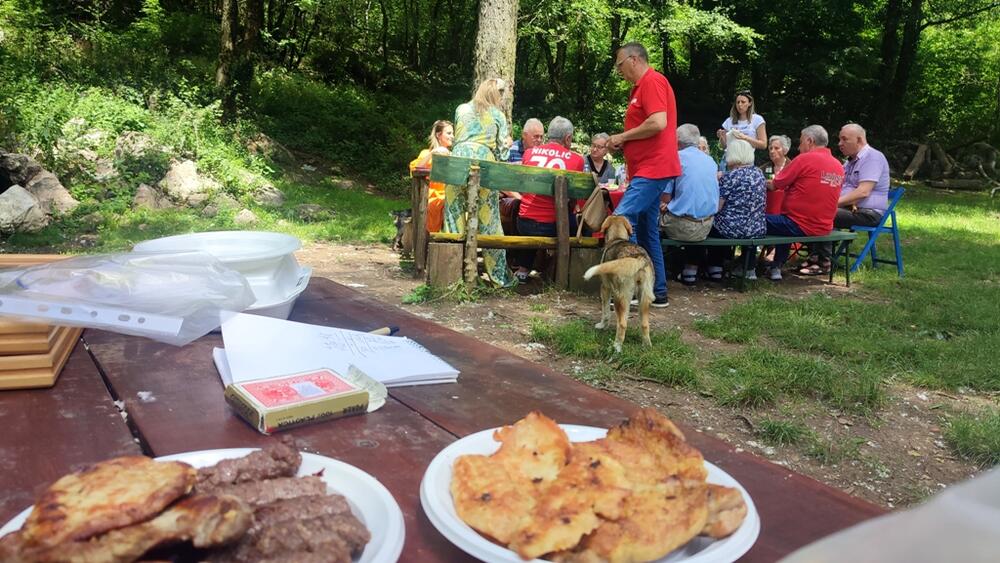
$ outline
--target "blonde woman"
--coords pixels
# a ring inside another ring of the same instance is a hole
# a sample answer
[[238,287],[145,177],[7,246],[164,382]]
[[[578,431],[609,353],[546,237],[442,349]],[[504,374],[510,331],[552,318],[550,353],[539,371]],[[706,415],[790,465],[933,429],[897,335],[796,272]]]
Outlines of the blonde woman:
[[[454,156],[491,161],[505,161],[512,141],[507,121],[502,109],[507,86],[503,79],[496,78],[487,80],[480,84],[472,100],[459,106],[455,114],[455,141],[451,151]],[[445,185],[445,207],[443,232],[462,233],[466,226],[467,199],[465,186]],[[481,188],[479,192],[478,233],[503,235],[500,216],[498,192]],[[514,284],[514,278],[507,266],[505,250],[483,250],[484,262],[487,275],[494,284],[504,286]]]
[[[409,167],[412,176],[413,171],[418,168],[430,169],[433,154],[443,154],[448,155],[454,139],[454,131],[453,124],[446,120],[438,120],[433,124],[429,139],[429,147],[422,150],[418,157],[411,162]],[[443,222],[443,214],[445,195],[445,189],[443,184],[439,182],[429,182],[427,221],[427,232],[437,232],[441,230]]]

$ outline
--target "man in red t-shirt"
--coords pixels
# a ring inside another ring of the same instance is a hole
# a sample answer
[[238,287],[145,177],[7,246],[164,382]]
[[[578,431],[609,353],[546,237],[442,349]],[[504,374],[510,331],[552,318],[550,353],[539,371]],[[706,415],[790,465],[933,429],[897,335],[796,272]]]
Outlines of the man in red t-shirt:
[[[801,131],[799,149],[800,154],[787,165],[773,180],[774,189],[785,191],[781,214],[766,215],[767,235],[813,236],[825,236],[831,232],[844,175],[843,167],[827,147],[829,138],[825,129],[818,125],[810,125]],[[789,245],[776,246],[774,262],[768,272],[770,279],[776,281],[782,279],[781,267],[788,258]]]
[[[555,169],[584,171],[584,158],[570,149],[574,128],[570,120],[557,116],[550,123],[548,129],[548,143],[530,148],[523,153],[522,165]],[[555,202],[552,196],[527,193],[523,192],[517,219],[517,234],[527,236],[556,236],[556,215]],[[507,254],[518,267],[514,275],[521,281],[526,281],[534,261],[536,251],[512,251]],[[570,209],[564,209],[562,213],[571,214]]]
[[627,43],[616,52],[615,67],[624,79],[634,84],[625,116],[624,132],[610,136],[609,146],[614,149],[623,148],[629,177],[629,187],[615,210],[615,214],[627,217],[634,227],[633,239],[647,251],[653,264],[655,274],[653,307],[667,307],[666,275],[658,228],[660,195],[667,187],[669,180],[681,174],[676,135],[676,104],[672,88],[664,76],[649,66],[647,52],[640,43]]

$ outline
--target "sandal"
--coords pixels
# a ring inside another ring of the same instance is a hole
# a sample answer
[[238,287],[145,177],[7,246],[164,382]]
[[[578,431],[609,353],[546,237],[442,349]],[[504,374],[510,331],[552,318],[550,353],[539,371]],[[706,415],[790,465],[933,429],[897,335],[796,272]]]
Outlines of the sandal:
[[824,264],[814,263],[806,265],[798,270],[798,275],[811,276],[826,275],[830,273],[831,264],[828,262]]

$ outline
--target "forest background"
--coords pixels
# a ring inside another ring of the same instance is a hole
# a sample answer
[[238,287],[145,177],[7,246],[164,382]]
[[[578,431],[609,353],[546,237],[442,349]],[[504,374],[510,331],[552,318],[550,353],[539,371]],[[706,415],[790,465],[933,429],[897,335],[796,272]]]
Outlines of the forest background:
[[[240,153],[245,143],[228,143],[263,133],[289,149],[324,157],[345,173],[376,185],[381,192],[402,195],[406,189],[406,164],[426,141],[426,133],[434,119],[451,119],[455,106],[471,96],[479,14],[493,4],[517,16],[514,125],[533,115],[547,121],[557,114],[572,118],[582,141],[588,133],[619,131],[629,86],[613,73],[613,51],[626,41],[640,41],[648,47],[652,64],[666,73],[677,95],[679,120],[697,124],[710,137],[728,113],[736,89],[751,88],[770,132],[793,136],[807,123],[821,123],[832,132],[849,120],[866,125],[871,142],[934,140],[949,148],[984,140],[995,144],[1000,137],[1000,7],[996,0],[813,0],[746,0],[742,2],[641,0],[542,0],[517,4],[488,0],[4,0],[0,5],[0,147],[30,152],[62,174],[70,174],[69,166],[60,166],[57,144],[73,116],[109,131],[141,130],[174,147],[198,154],[199,164],[225,183],[234,175],[227,163],[236,160],[265,174],[269,165]],[[87,181],[69,181],[76,196],[87,195]],[[148,175],[153,179],[167,164],[152,161]]]

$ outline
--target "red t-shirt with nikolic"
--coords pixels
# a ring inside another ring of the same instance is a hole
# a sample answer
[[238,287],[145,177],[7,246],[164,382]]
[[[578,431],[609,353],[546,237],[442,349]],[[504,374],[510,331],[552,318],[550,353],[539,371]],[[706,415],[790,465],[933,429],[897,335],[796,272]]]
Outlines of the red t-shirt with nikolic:
[[625,116],[624,127],[626,131],[638,127],[651,115],[660,112],[666,112],[666,127],[655,135],[644,139],[627,141],[624,145],[624,153],[630,178],[639,177],[653,179],[658,179],[679,176],[681,171],[676,135],[677,122],[676,113],[676,104],[673,91],[666,77],[650,67],[638,81],[632,90]]
[[[584,171],[584,160],[582,156],[558,143],[552,142],[526,150],[521,164],[546,168],[580,171]],[[552,223],[556,222],[554,198],[550,196],[528,193],[524,193],[520,204],[519,213],[520,217],[533,220],[542,223]]]
[[829,148],[824,147],[813,149],[794,158],[773,180],[776,189],[785,191],[782,207],[782,213],[792,219],[807,236],[824,236],[829,234],[832,230],[844,174],[843,167],[839,161],[833,157]]

